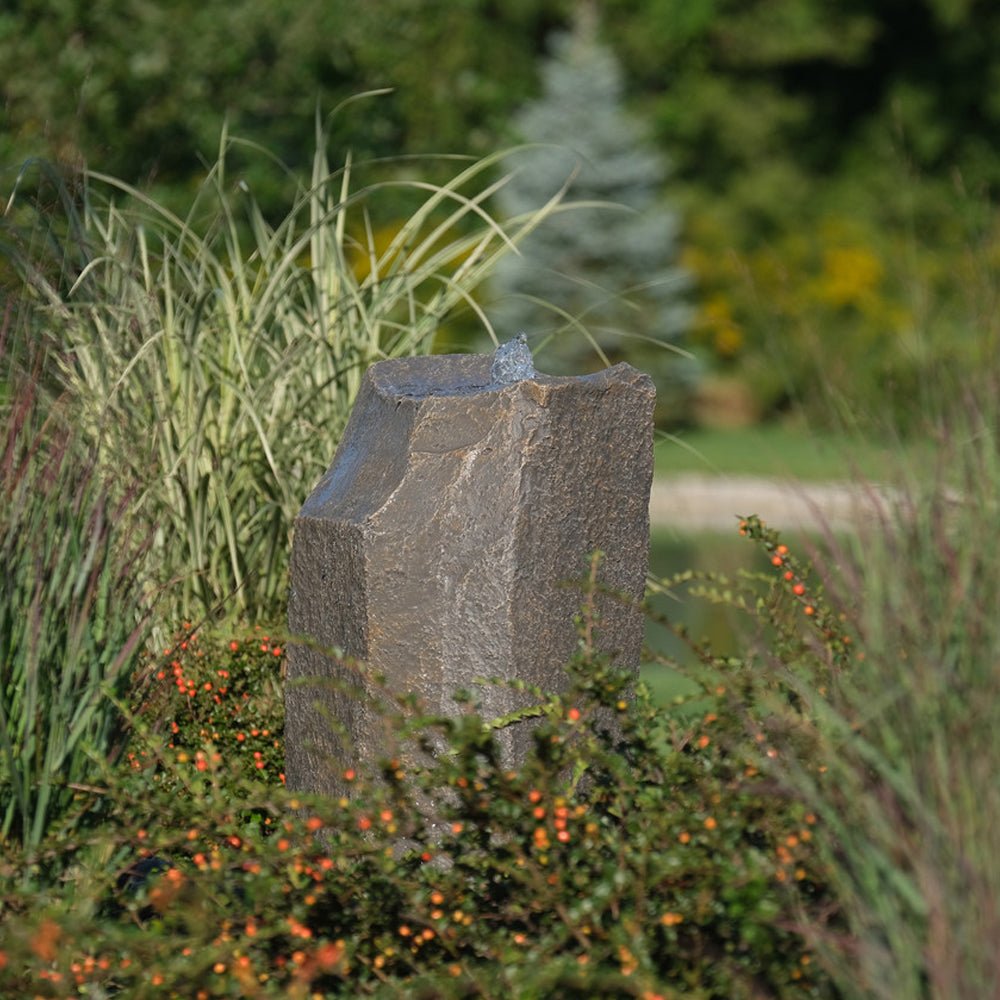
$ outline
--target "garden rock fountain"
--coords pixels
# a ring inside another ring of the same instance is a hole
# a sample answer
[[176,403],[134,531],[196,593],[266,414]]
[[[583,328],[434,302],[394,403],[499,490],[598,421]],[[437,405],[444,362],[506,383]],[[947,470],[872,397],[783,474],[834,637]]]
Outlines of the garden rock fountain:
[[[578,645],[576,617],[590,554],[601,550],[600,585],[622,596],[601,595],[597,646],[625,667],[638,669],[643,631],[641,610],[648,559],[654,391],[651,379],[624,363],[581,377],[554,377],[536,373],[523,335],[500,347],[494,355],[435,356],[383,361],[368,370],[336,457],[296,517],[288,621],[297,641],[290,646],[286,690],[286,774],[289,788],[340,795],[345,768],[374,763],[389,752],[393,736],[369,698],[380,674],[389,693],[413,692],[431,713],[458,713],[454,692],[473,689],[485,718],[507,717],[537,699],[504,685],[477,685],[477,678],[503,678],[554,691],[566,687],[565,665]],[[514,764],[530,745],[530,725],[514,723],[497,734],[503,754]]]

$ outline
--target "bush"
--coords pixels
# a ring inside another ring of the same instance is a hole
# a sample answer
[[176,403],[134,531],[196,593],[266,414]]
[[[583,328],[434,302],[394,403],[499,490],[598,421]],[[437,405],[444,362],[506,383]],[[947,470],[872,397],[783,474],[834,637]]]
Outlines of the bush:
[[[692,346],[719,370],[745,383],[765,418],[793,407],[818,427],[859,428],[866,436],[884,432],[887,421],[895,434],[919,435],[923,428],[923,406],[942,397],[939,386],[974,378],[994,361],[998,341],[997,300],[1000,231],[992,204],[975,196],[946,198],[901,181],[897,188],[915,200],[942,206],[933,223],[921,226],[919,215],[880,219],[884,206],[874,205],[863,221],[839,210],[814,206],[815,216],[799,219],[796,228],[733,252],[733,231],[717,218],[693,217],[692,247],[685,252],[684,263],[695,275],[702,296],[691,339]],[[929,380],[926,373],[946,371],[949,378]],[[942,255],[941,246],[957,247],[957,253]]]
[[[630,678],[604,662],[585,641],[569,670],[571,685],[563,695],[540,698],[533,752],[515,772],[501,765],[491,729],[473,708],[459,718],[427,718],[405,698],[394,698],[401,741],[444,741],[445,750],[422,766],[387,757],[366,773],[345,774],[351,794],[339,800],[300,797],[282,789],[272,751],[281,731],[275,689],[279,644],[258,634],[244,640],[186,638],[147,669],[135,725],[142,733],[122,771],[110,776],[106,827],[69,847],[49,842],[42,849],[59,857],[70,882],[19,893],[8,882],[4,895],[5,947],[0,982],[8,991],[56,996],[74,988],[142,996],[476,996],[686,996],[821,995],[823,986],[788,909],[793,884],[819,908],[826,877],[815,850],[815,816],[765,778],[733,692],[717,683],[703,693],[704,709],[659,710],[644,693],[629,697]],[[592,602],[587,601],[581,635],[594,626]],[[249,736],[270,733],[251,751]]]

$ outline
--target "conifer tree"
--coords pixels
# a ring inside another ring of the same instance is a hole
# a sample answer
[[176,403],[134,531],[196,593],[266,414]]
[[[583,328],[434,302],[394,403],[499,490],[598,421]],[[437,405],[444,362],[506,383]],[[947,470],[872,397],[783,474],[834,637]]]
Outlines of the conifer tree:
[[538,355],[539,369],[555,373],[575,373],[599,367],[605,361],[628,360],[655,378],[663,405],[660,416],[673,416],[693,380],[697,366],[679,349],[689,312],[682,300],[688,280],[677,262],[680,216],[663,204],[661,194],[667,171],[662,157],[644,144],[642,130],[623,108],[623,77],[613,54],[599,43],[593,9],[583,5],[572,30],[552,37],[551,56],[542,67],[542,95],[517,113],[515,127],[529,147],[520,158],[520,170],[500,194],[502,210],[510,216],[532,210],[569,182],[569,202],[600,203],[601,207],[575,208],[552,216],[520,246],[521,256],[509,255],[500,264],[492,287],[497,299],[489,312],[502,341],[524,329]]

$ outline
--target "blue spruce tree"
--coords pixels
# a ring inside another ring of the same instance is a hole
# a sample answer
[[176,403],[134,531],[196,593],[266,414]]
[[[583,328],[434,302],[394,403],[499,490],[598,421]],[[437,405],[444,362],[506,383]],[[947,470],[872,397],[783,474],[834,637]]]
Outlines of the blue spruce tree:
[[526,330],[540,369],[554,373],[577,373],[625,359],[651,374],[658,384],[663,419],[676,418],[694,381],[696,365],[680,346],[690,314],[682,299],[689,280],[676,264],[680,218],[661,201],[667,171],[663,159],[644,144],[642,130],[623,108],[623,78],[613,54],[597,41],[596,20],[590,7],[583,6],[572,31],[553,36],[551,56],[542,67],[542,95],[516,115],[515,128],[529,147],[518,161],[519,170],[499,195],[501,210],[510,217],[537,208],[569,182],[568,203],[600,202],[603,207],[577,207],[552,215],[520,245],[521,254],[503,257],[494,278],[495,301],[489,313],[502,340]]

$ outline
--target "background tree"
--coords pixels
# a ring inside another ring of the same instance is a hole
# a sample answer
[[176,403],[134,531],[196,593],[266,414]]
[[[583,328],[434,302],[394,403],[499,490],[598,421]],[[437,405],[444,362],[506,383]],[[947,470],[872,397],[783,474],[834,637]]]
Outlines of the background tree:
[[523,329],[538,349],[542,370],[576,372],[626,357],[654,375],[661,393],[663,418],[676,413],[683,394],[691,385],[696,368],[679,347],[689,313],[681,298],[688,281],[678,264],[680,218],[661,203],[666,171],[664,158],[644,143],[642,130],[623,108],[623,78],[614,55],[599,43],[593,10],[583,6],[572,31],[555,34],[551,43],[552,54],[542,67],[542,96],[524,107],[515,118],[516,132],[532,146],[523,154],[520,170],[498,196],[502,209],[513,216],[543,204],[568,182],[571,202],[587,205],[552,217],[521,244],[521,255],[501,262],[493,284],[497,299],[490,311],[505,337]]

